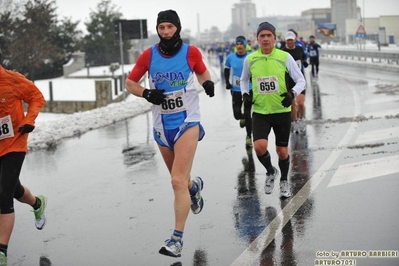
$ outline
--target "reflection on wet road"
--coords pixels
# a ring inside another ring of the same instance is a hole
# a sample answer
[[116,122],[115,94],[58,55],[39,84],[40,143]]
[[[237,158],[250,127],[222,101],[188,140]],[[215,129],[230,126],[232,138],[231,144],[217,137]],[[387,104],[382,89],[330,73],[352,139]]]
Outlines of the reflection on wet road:
[[269,222],[264,219],[264,215],[261,209],[260,198],[258,194],[262,192],[262,188],[257,188],[255,173],[255,166],[252,148],[246,148],[248,156],[242,158],[243,170],[237,175],[237,196],[233,211],[234,212],[235,226],[239,237],[251,243],[264,229]]

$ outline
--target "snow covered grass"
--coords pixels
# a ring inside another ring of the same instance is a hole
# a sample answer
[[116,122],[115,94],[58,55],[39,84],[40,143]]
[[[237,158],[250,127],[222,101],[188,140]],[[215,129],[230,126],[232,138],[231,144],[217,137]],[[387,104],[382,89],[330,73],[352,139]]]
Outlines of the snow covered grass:
[[36,120],[36,129],[29,135],[28,144],[28,150],[51,149],[56,147],[58,142],[62,139],[81,135],[88,131],[109,125],[110,124],[127,119],[146,112],[151,109],[151,105],[145,99],[130,95],[125,102],[113,103],[101,108],[96,109],[83,112],[79,112],[71,114],[62,114],[40,113]]

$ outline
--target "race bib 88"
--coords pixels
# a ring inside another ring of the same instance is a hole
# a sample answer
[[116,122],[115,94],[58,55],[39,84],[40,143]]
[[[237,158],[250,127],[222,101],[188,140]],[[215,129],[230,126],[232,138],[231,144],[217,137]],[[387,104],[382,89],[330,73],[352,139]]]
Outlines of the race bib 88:
[[14,137],[12,122],[10,115],[0,118],[0,140],[7,139],[5,138],[10,138]]

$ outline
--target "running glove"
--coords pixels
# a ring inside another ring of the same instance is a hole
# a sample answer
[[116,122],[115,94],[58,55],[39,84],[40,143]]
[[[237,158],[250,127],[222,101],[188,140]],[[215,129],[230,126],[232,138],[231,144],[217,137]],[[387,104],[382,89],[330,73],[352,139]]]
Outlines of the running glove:
[[303,61],[302,64],[304,68],[307,68],[308,66],[308,62],[307,61]]
[[165,100],[166,96],[162,93],[165,91],[164,89],[160,90],[154,89],[150,90],[148,89],[144,89],[142,96],[144,98],[149,102],[154,104],[158,105],[162,104]]
[[250,107],[252,104],[252,98],[248,93],[244,93],[242,97],[243,97],[244,107]]
[[21,135],[22,135],[26,133],[29,133],[33,131],[35,127],[31,125],[27,124],[23,124],[25,125],[20,126],[18,130],[19,133],[20,131]]
[[292,102],[292,101],[295,97],[293,92],[291,91],[284,93],[279,96],[285,97],[284,98],[281,102],[284,107],[286,108],[290,106],[291,106]]
[[214,83],[210,80],[206,80],[208,81],[205,81],[202,85],[205,90],[206,94],[210,97],[213,97],[214,95]]
[[232,89],[232,86],[229,81],[227,84],[226,82],[226,89],[228,90]]

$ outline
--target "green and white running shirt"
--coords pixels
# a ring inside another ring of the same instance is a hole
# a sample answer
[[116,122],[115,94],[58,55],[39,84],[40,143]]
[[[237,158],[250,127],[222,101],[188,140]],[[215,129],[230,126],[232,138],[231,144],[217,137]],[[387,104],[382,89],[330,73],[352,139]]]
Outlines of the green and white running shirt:
[[305,79],[292,56],[288,53],[279,49],[274,48],[270,54],[262,54],[260,47],[258,50],[248,55],[243,62],[243,69],[240,84],[242,94],[249,93],[249,81],[252,77],[253,103],[253,110],[255,113],[266,114],[273,114],[291,112],[291,107],[284,108],[281,102],[284,97],[279,96],[287,91],[288,83],[287,81],[289,76],[293,79],[296,84],[293,89],[297,95],[303,91],[306,85]]

